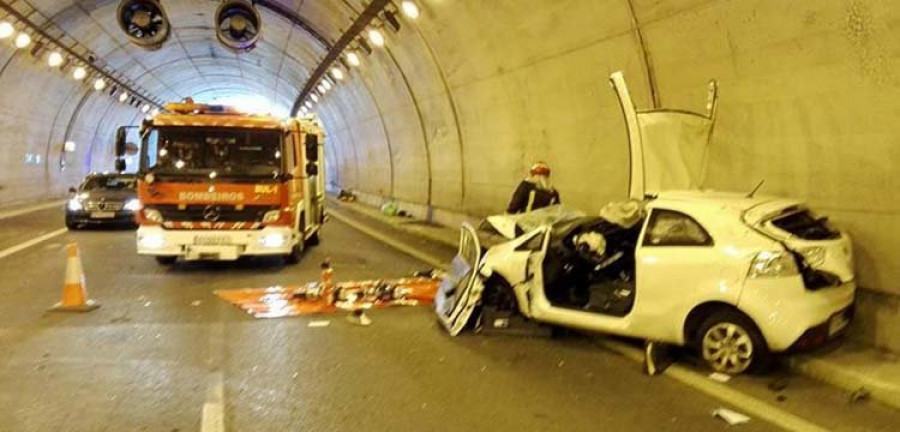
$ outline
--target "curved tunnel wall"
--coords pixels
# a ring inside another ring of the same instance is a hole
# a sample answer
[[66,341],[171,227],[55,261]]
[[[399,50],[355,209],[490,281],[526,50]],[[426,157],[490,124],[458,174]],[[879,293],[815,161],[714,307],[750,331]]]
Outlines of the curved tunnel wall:
[[554,169],[553,180],[566,203],[593,212],[610,200],[625,198],[628,170],[623,118],[606,80],[611,72],[623,69],[639,106],[703,109],[706,83],[711,77],[720,81],[719,118],[713,138],[706,188],[748,192],[759,180],[765,180],[764,193],[803,198],[852,234],[855,239],[859,282],[867,290],[859,299],[866,319],[860,329],[879,344],[900,349],[900,337],[877,329],[898,320],[900,237],[899,122],[898,27],[899,10],[886,0],[833,0],[812,2],[695,0],[661,2],[648,0],[514,1],[423,1],[423,18],[389,35],[387,49],[377,50],[339,91],[325,98],[318,110],[332,140],[331,179],[338,187],[356,190],[372,202],[395,199],[415,208],[432,206],[438,219],[452,220],[454,215],[481,216],[502,211],[513,189],[533,160],[546,160]]

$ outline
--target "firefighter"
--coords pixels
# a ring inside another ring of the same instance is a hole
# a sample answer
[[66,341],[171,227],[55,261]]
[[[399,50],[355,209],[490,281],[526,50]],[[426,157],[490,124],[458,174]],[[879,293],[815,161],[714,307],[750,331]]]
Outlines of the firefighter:
[[551,170],[545,162],[535,162],[530,169],[530,177],[522,181],[518,186],[513,195],[506,213],[514,214],[528,212],[549,206],[561,203],[559,194],[550,184],[549,179]]

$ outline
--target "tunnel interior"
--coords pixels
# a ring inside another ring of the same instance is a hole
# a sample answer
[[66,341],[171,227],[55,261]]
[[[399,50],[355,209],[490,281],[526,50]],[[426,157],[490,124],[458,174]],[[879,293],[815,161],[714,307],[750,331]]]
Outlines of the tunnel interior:
[[[261,0],[254,3],[261,20],[261,38],[252,50],[236,53],[217,41],[215,15],[220,2],[211,0],[161,1],[171,26],[171,37],[155,51],[133,45],[117,23],[119,0],[3,0],[0,20],[14,28],[0,40],[0,140],[0,206],[63,196],[89,172],[113,170],[115,128],[139,123],[148,112],[189,96],[199,102],[238,104],[282,117],[313,111],[327,131],[326,174],[330,190],[353,190],[365,202],[376,205],[394,200],[414,215],[449,225],[503,211],[510,193],[534,161],[544,161],[553,168],[552,181],[566,204],[595,214],[605,203],[626,198],[629,169],[626,131],[618,103],[606,80],[612,72],[623,71],[639,107],[704,110],[707,80],[717,79],[721,94],[703,188],[747,192],[764,180],[763,193],[803,199],[853,236],[856,254],[862,338],[881,347],[900,351],[900,334],[883,330],[900,322],[897,306],[900,293],[900,208],[898,95],[900,91],[899,9],[890,0],[826,0],[814,2],[699,0],[514,0],[480,1],[418,0],[416,19],[402,13],[403,2],[344,0]],[[325,68],[331,89],[323,93],[310,80],[331,53],[338,57]],[[356,35],[349,33],[373,6],[377,13]],[[377,30],[385,39],[383,47],[367,41],[369,30]],[[47,64],[54,51],[64,53],[64,65]],[[19,33],[31,35],[31,45],[16,46]],[[86,79],[72,78],[79,65],[89,70]],[[358,67],[347,62],[351,51],[361,58]],[[96,79],[108,80],[102,91],[95,88]],[[331,74],[331,66],[342,70],[340,81]]]

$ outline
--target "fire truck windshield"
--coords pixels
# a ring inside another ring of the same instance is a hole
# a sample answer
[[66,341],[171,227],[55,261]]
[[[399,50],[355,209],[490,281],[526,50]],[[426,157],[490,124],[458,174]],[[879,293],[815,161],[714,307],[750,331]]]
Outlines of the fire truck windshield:
[[262,130],[235,128],[221,128],[211,129],[199,127],[161,127],[149,130],[144,138],[141,153],[141,171],[165,175],[190,177],[197,176],[275,178],[282,172],[282,139],[281,132],[277,130]]

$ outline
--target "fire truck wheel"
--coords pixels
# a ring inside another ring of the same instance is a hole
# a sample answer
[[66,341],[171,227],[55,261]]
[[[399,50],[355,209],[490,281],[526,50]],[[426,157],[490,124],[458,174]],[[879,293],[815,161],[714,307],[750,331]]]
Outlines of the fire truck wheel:
[[286,264],[293,265],[299,263],[303,254],[304,248],[304,244],[302,240],[301,240],[292,248],[291,253],[285,256],[284,260]]
[[318,246],[320,243],[320,232],[317,230],[313,235],[306,240],[307,245],[312,246]]
[[163,265],[171,265],[175,263],[178,257],[174,256],[156,256],[155,258],[158,264]]

